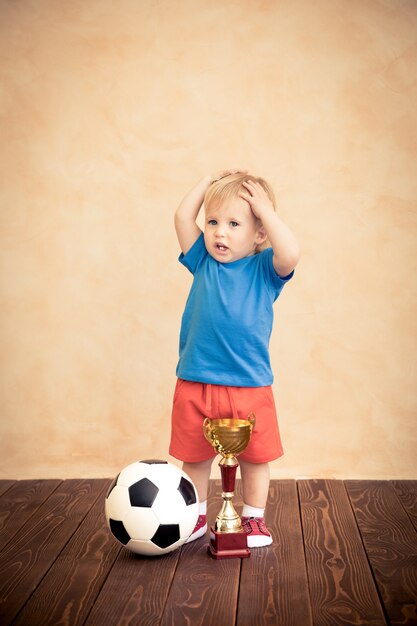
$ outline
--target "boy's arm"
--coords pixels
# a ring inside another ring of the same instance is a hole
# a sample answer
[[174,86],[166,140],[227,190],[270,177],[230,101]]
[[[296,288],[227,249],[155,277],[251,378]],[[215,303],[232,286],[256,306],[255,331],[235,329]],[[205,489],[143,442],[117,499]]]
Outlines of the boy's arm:
[[285,277],[289,275],[296,266],[300,257],[300,248],[292,232],[277,215],[271,202],[265,191],[261,185],[252,181],[245,181],[243,184],[249,193],[241,193],[241,197],[248,201],[255,216],[261,220],[263,229],[272,246],[273,252],[273,261],[274,269],[280,277]]
[[201,233],[201,231],[196,222],[197,217],[203,203],[204,196],[212,180],[211,176],[206,176],[197,183],[187,194],[181,202],[175,213],[175,227],[180,247],[185,255],[193,245]]
[[175,227],[181,250],[185,254],[189,251],[202,232],[196,222],[197,217],[203,203],[204,197],[207,190],[211,183],[214,182],[227,175],[239,172],[246,173],[247,170],[233,169],[221,170],[216,174],[206,176],[197,183],[188,193],[181,202],[175,213]]

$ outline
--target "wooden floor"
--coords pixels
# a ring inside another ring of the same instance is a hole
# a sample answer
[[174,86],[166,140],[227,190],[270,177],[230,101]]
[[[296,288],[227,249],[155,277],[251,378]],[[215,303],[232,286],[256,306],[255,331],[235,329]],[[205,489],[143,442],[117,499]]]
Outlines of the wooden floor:
[[[107,529],[103,511],[104,496],[110,480],[66,480],[0,481],[0,624],[41,625],[149,625],[276,626],[417,624],[417,481],[384,481],[286,480],[272,481],[266,518],[275,540],[271,547],[253,550],[249,559],[212,560],[207,553],[207,539],[200,539],[164,557],[146,558],[135,556],[116,542]],[[209,516],[212,521],[220,507],[220,482],[212,481]],[[240,504],[239,485],[235,502]]]

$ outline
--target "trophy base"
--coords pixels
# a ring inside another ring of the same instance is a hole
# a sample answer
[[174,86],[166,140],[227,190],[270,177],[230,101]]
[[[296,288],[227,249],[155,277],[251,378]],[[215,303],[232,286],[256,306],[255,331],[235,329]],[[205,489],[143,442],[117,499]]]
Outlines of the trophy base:
[[211,556],[216,559],[235,558],[246,558],[250,556],[250,551],[247,545],[247,538],[244,532],[221,533],[216,531],[211,526],[210,531],[210,542],[208,548],[208,550]]

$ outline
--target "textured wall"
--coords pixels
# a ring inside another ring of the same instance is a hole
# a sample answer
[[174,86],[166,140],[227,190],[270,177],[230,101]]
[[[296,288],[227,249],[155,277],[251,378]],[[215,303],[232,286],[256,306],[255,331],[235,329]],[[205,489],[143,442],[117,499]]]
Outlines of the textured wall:
[[270,180],[276,191],[279,213],[299,237],[303,255],[295,277],[278,302],[272,346],[276,396],[286,456],[273,464],[273,476],[416,477],[416,326],[415,322],[416,206],[417,3],[413,0],[247,0],[243,1],[57,0],[0,1],[1,125],[2,408],[0,442],[0,477],[109,476],[138,457],[167,456],[171,397],[175,381],[179,324],[191,276],[177,263],[178,248],[171,219],[177,203],[200,176],[223,167],[244,166]]

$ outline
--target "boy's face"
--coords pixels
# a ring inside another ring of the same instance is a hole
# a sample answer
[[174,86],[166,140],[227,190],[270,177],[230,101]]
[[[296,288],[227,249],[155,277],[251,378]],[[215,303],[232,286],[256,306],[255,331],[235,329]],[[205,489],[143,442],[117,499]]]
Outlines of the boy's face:
[[206,210],[204,235],[205,245],[210,255],[216,260],[223,263],[229,263],[254,254],[257,246],[267,239],[262,227],[252,211],[249,204],[244,199],[236,197],[219,206],[213,205]]

